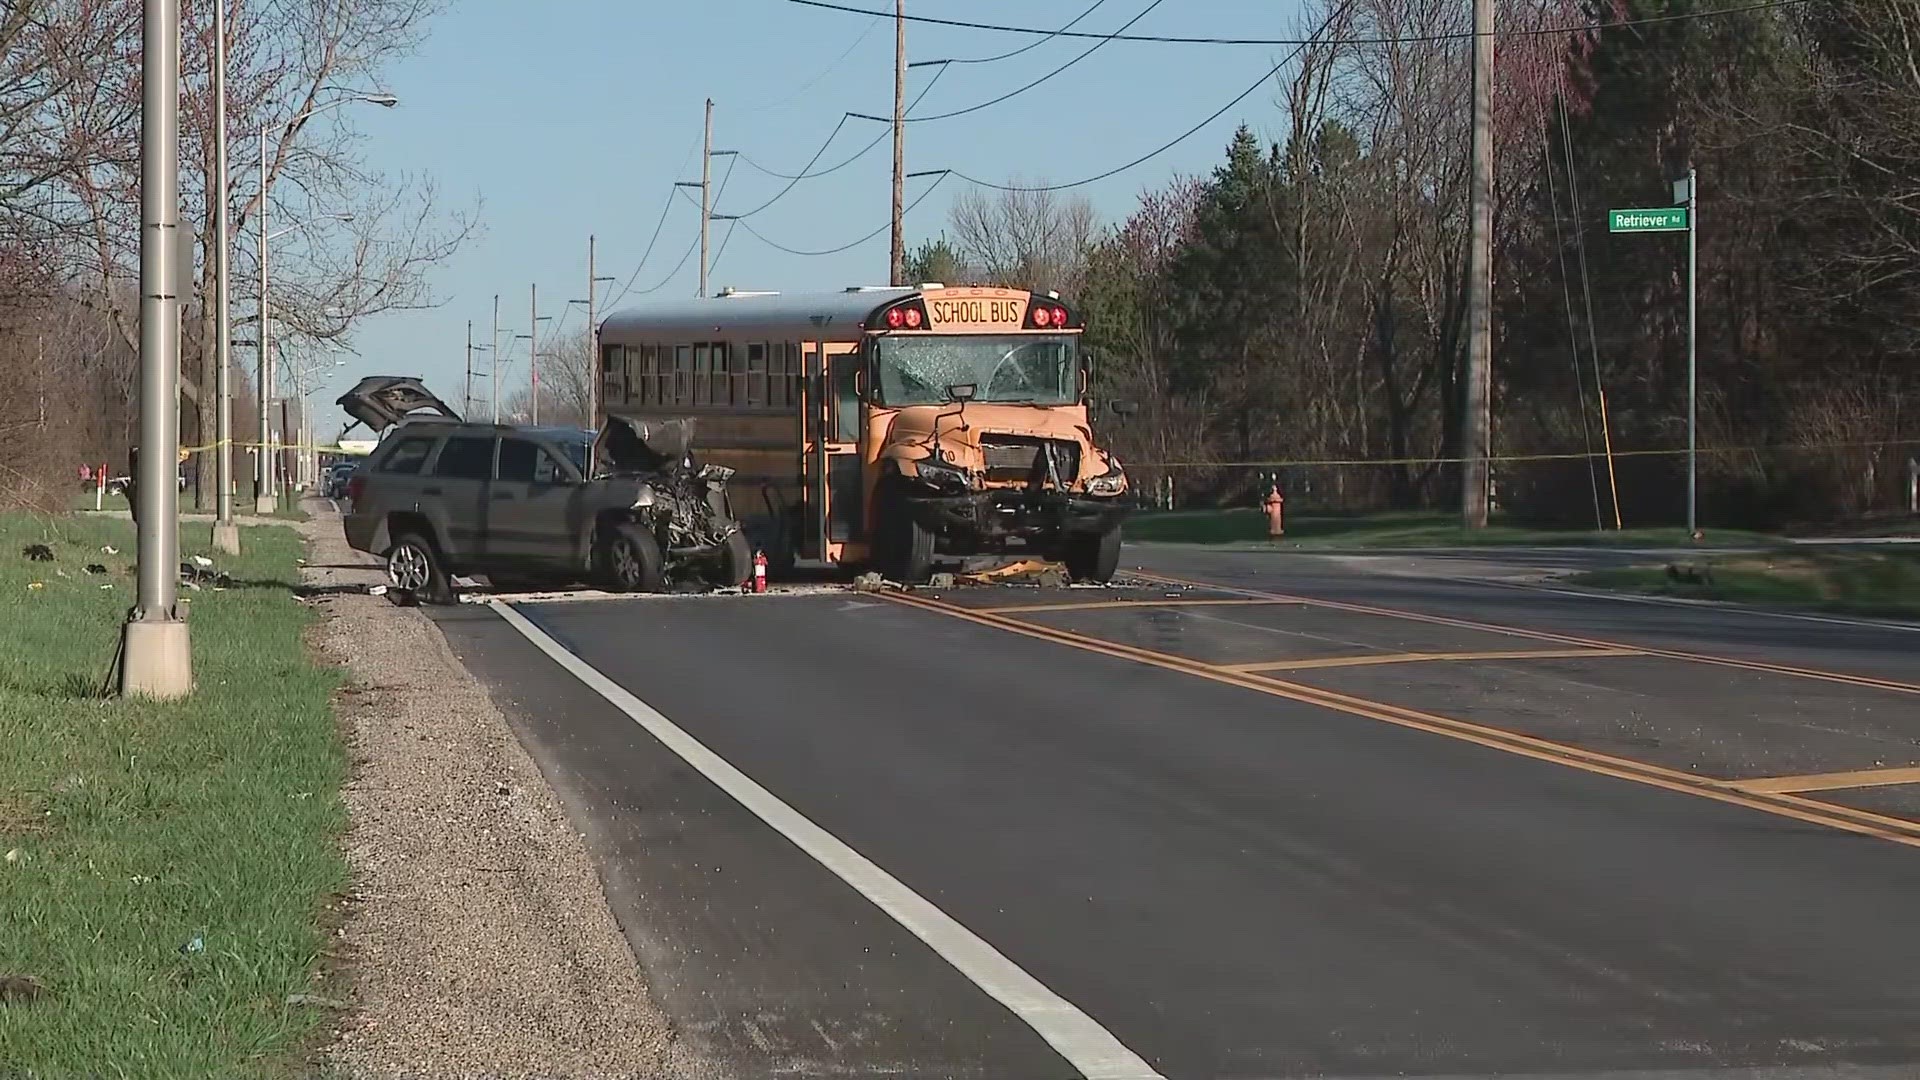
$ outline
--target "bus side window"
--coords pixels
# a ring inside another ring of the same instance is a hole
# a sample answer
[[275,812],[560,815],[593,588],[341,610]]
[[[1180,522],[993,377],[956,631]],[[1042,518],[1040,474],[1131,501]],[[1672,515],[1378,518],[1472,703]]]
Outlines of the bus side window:
[[836,442],[858,442],[860,403],[858,392],[858,375],[863,358],[859,351],[840,354],[830,354],[831,390],[834,406]]
[[675,345],[674,350],[673,381],[673,394],[670,404],[683,405],[691,402],[691,380],[693,368],[692,345]]
[[804,369],[801,346],[796,342],[788,342],[783,345],[784,357],[782,384],[784,388],[782,406],[789,408],[798,407],[802,396],[801,392]]
[[650,404],[651,372],[649,363],[650,347],[646,346],[628,347],[626,358],[628,366],[629,399],[637,404]]
[[731,373],[729,365],[730,351],[728,344],[723,342],[711,344],[711,356],[712,386],[710,403],[717,406],[731,404]]
[[763,343],[748,343],[745,370],[740,376],[735,400],[749,407],[764,407],[768,405],[767,380],[767,345]]

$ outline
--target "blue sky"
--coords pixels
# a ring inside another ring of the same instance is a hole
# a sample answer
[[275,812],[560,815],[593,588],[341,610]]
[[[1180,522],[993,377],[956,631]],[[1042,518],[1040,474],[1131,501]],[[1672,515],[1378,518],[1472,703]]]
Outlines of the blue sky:
[[[585,296],[587,236],[598,236],[599,273],[617,276],[602,304],[633,276],[674,180],[698,180],[697,149],[704,98],[715,99],[715,149],[736,149],[779,172],[798,173],[846,110],[883,114],[892,106],[892,23],[773,0],[503,2],[460,0],[437,18],[421,51],[391,68],[384,83],[403,103],[355,117],[374,164],[388,171],[431,175],[449,205],[480,197],[485,232],[432,278],[440,307],[375,316],[356,331],[356,358],[336,371],[327,401],[364,373],[416,373],[458,405],[468,319],[484,342],[498,292],[504,328],[525,332],[530,282],[539,284],[544,335],[561,320],[566,301]],[[1099,173],[1154,148],[1239,93],[1285,52],[1278,49],[1113,42],[1037,88],[971,115],[908,126],[907,170],[957,168],[986,179],[1059,182]],[[886,223],[890,156],[885,143],[838,173],[804,181],[751,221],[767,238],[804,251],[839,246]],[[885,282],[887,235],[837,255],[804,257],[777,252],[741,229],[719,254],[710,286],[803,291]],[[1238,121],[1270,134],[1283,125],[1274,91],[1263,89],[1173,150],[1128,172],[1082,188],[1106,222],[1126,216],[1140,191],[1213,165]],[[1131,32],[1287,37],[1299,30],[1299,0],[1179,0],[1158,5]],[[917,111],[943,112],[991,99],[1064,63],[1093,43],[1056,38],[1005,62],[950,66]],[[1066,22],[1093,1],[909,0],[909,13],[1051,28]],[[661,285],[655,296],[694,295],[696,262],[666,277],[697,234],[697,209],[683,200],[671,212],[633,291]],[[995,55],[1028,43],[1027,37],[909,23],[909,60]],[[786,184],[738,163],[716,212],[749,211]],[[908,243],[939,233],[961,181],[948,179],[907,218]],[[1109,0],[1075,29],[1111,31],[1141,12],[1151,0]],[[835,164],[883,132],[884,125],[850,120],[820,161]],[[526,378],[523,342],[502,382]],[[909,72],[910,100],[937,68]],[[585,326],[582,308],[564,314],[566,332]],[[909,181],[909,201],[928,181]],[[727,226],[715,223],[716,248]]]

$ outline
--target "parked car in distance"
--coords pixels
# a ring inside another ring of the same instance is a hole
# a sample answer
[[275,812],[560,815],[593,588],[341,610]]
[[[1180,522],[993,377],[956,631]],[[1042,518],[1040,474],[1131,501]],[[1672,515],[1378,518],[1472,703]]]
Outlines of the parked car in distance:
[[372,375],[337,401],[356,420],[384,436],[348,480],[344,532],[351,547],[383,557],[391,584],[432,603],[452,599],[451,578],[476,573],[507,589],[558,587],[589,579],[609,591],[662,591],[672,584],[699,581],[713,586],[739,585],[752,573],[752,551],[727,502],[726,482],[733,470],[692,462],[690,421],[644,422],[614,420],[598,435],[585,429],[467,423],[414,378]]
[[324,477],[323,495],[331,500],[345,497],[349,479],[360,463],[356,461],[342,461],[330,465]]

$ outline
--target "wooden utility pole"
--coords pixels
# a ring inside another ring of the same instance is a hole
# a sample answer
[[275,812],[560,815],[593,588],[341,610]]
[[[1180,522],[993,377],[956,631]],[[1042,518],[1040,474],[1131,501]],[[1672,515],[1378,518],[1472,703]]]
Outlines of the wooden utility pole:
[[529,357],[531,394],[532,400],[530,422],[536,426],[539,421],[539,389],[537,339],[537,283],[532,283],[530,288]]
[[489,395],[493,423],[498,425],[500,417],[500,371],[499,317],[500,299],[499,293],[493,295],[493,316],[489,355],[490,362],[489,373]]
[[1490,471],[1491,263],[1490,256],[1494,170],[1491,111],[1494,19],[1493,0],[1473,0],[1472,131],[1470,181],[1470,242],[1467,291],[1468,338],[1463,429],[1462,509],[1464,526],[1481,529],[1488,523]]
[[596,297],[598,279],[595,274],[595,258],[596,238],[590,234],[587,265],[588,269],[588,289],[586,295],[586,306],[588,326],[586,415],[582,427],[597,428],[598,401],[602,372],[597,338]]
[[903,225],[904,181],[904,106],[906,67],[904,0],[896,0],[896,50],[894,106],[892,116],[892,143],[893,153],[892,176],[890,272],[890,283],[897,286],[905,284],[906,273]]
[[709,248],[709,226],[711,215],[711,175],[713,102],[709,97],[705,104],[704,141],[701,187],[700,264],[698,279],[698,292],[701,297],[708,296]]
[[464,389],[462,417],[470,416],[472,409],[473,349],[472,320],[467,320],[466,349],[466,369]]

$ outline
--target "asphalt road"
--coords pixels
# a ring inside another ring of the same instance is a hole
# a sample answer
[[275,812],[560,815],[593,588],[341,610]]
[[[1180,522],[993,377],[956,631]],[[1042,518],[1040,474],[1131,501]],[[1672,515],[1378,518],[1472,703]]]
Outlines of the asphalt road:
[[[1612,601],[1302,557],[1139,549],[1128,561],[1222,589],[969,590],[920,605],[854,594],[525,604],[515,609],[568,651],[1027,973],[1163,1077],[1741,1077],[1920,1077],[1920,850],[1895,819],[1920,816],[1914,783],[1822,790],[1776,804],[1723,785],[1920,764],[1920,636],[1904,630]],[[591,843],[621,923],[678,1030],[743,1075],[1061,1078],[1082,1075],[1029,1021],[849,883],[484,606],[439,611],[440,628],[501,701]],[[1881,837],[1848,831],[1847,807],[1882,815]]]

